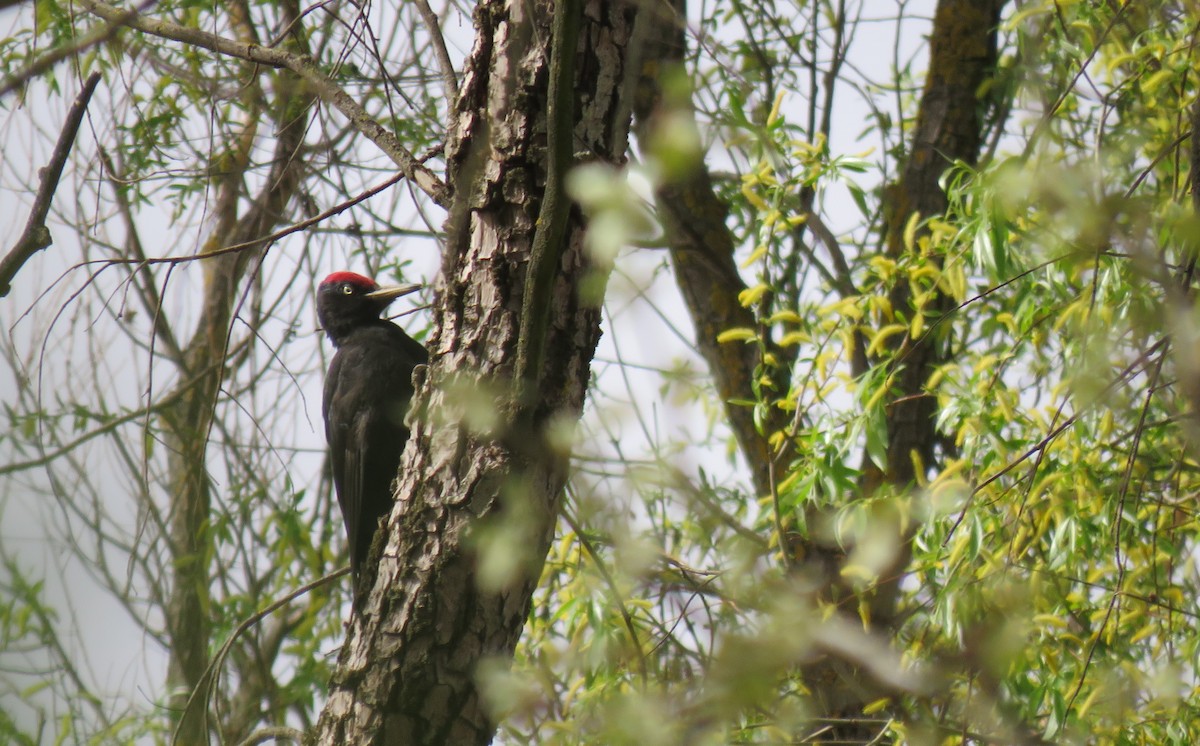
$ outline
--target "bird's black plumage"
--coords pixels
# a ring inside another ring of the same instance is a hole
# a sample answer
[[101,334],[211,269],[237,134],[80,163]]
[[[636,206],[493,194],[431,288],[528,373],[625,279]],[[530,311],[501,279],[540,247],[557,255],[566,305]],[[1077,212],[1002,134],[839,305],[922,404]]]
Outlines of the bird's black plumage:
[[323,409],[334,483],[346,527],[354,588],[357,584],[380,519],[388,513],[393,502],[391,488],[409,432],[404,422],[413,392],[412,375],[414,367],[427,361],[426,349],[393,323],[380,317],[390,302],[420,286],[379,287],[372,279],[350,272],[337,272],[326,277],[317,290],[317,311],[320,322],[336,349],[325,380]]

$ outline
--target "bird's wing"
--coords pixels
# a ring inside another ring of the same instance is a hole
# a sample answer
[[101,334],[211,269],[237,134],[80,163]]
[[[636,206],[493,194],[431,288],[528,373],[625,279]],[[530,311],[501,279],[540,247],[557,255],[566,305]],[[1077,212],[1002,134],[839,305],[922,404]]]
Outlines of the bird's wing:
[[337,397],[343,361],[341,355],[335,354],[331,362],[324,384],[322,413],[325,424],[325,433],[331,461],[331,468],[336,493],[340,493],[342,486],[341,482],[344,471],[344,461],[342,456],[346,435],[343,423],[331,419],[335,414],[334,402]]
[[363,526],[363,508],[366,497],[365,475],[367,466],[367,455],[364,450],[368,442],[366,418],[360,415],[351,423],[348,441],[348,445],[345,449],[345,458],[343,488],[339,498],[346,526],[350,558],[353,577],[356,584],[359,576],[361,563],[369,549],[371,533],[367,533],[364,541],[364,529],[374,529]]
[[363,459],[359,448],[350,445],[363,443],[362,437],[356,437],[355,408],[345,406],[344,400],[351,392],[344,386],[343,374],[346,369],[346,355],[335,354],[326,377],[323,401],[323,412],[326,428],[326,434],[336,495],[345,524],[353,573],[357,577],[357,565],[358,549],[356,543],[362,494]]
[[427,363],[429,357],[427,349],[419,342],[418,342],[404,332],[398,327],[394,327],[399,334],[395,335],[398,339],[398,347],[402,352],[404,360],[403,366],[411,378],[411,370],[415,365]]

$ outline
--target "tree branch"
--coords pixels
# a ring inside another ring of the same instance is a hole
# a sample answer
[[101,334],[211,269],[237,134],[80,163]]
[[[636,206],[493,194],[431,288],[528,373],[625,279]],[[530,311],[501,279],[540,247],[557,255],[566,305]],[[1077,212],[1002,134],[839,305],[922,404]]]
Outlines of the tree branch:
[[565,246],[563,240],[570,208],[562,183],[572,155],[574,61],[578,37],[580,5],[578,0],[560,0],[555,4],[546,125],[547,133],[546,182],[532,244],[523,297],[515,376],[519,406],[524,407],[532,393],[538,389],[552,302],[550,295]]
[[288,69],[312,86],[315,93],[349,119],[355,128],[378,146],[420,190],[424,192],[437,204],[444,207],[449,204],[449,193],[446,184],[404,147],[394,133],[385,128],[335,82],[322,71],[310,56],[291,53],[281,49],[240,42],[196,29],[183,26],[167,21],[136,16],[130,18],[128,13],[98,0],[81,0],[81,6],[100,17],[113,22],[123,19],[127,27],[152,35],[207,49],[214,52],[272,67]]
[[428,27],[430,38],[436,54],[441,75],[447,105],[452,106],[458,95],[458,85],[453,64],[449,54],[437,15],[432,10],[427,0],[415,0],[414,4]]
[[40,171],[40,184],[29,219],[23,232],[13,247],[0,263],[0,297],[6,297],[11,288],[11,282],[17,273],[32,255],[52,244],[52,237],[45,223],[66,162],[76,137],[88,104],[101,78],[100,72],[94,72],[86,81],[70,110],[51,157],[49,164]]
[[[735,240],[726,223],[729,207],[715,192],[711,173],[703,162],[698,162],[690,173],[657,189],[656,198],[663,231],[669,245],[675,278],[696,329],[696,346],[707,363],[728,419],[751,474],[756,494],[772,494],[771,456],[767,441],[755,422],[753,409],[735,401],[754,400],[753,383],[760,358],[756,345],[717,343],[718,334],[732,328],[754,328],[757,323],[753,312],[739,302],[739,293],[746,288],[735,261]],[[640,143],[648,143],[656,126],[663,96],[658,74],[666,66],[682,64],[685,57],[684,12],[682,0],[656,5],[638,21],[646,38],[634,106],[635,130]],[[787,359],[783,351],[772,350],[781,359]]]

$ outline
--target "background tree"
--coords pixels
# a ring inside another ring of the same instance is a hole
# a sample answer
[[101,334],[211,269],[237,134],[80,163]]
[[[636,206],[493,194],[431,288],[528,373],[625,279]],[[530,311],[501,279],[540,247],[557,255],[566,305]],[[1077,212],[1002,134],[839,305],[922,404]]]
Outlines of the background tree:
[[[6,326],[4,583],[10,599],[0,618],[5,738],[125,740],[285,737],[313,727],[319,740],[488,741],[497,725],[504,742],[693,743],[707,741],[1196,741],[1195,407],[1200,399],[1195,300],[1195,20],[1184,3],[926,2],[513,3],[289,6],[272,2],[118,8],[91,1],[7,9],[14,28],[4,43],[6,128],[31,154],[0,166],[12,246],[1,266]],[[368,610],[342,630],[346,581],[313,582],[344,562],[311,413],[322,366],[309,289],[326,270],[345,266],[435,281],[430,314],[404,321],[434,352]],[[105,589],[141,633],[152,691],[116,694],[70,631],[89,632],[93,588]],[[24,525],[46,526],[69,560],[22,543]],[[65,109],[90,85],[78,136]],[[47,590],[59,572],[72,580],[68,598]],[[589,374],[602,299],[606,332]],[[572,429],[590,375],[590,405],[577,432]]]

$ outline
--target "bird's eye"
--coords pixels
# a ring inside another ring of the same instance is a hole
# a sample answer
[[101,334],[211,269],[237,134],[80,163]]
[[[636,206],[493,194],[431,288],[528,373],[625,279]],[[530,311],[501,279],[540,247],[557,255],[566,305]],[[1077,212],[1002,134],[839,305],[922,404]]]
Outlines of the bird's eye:
[[351,294],[355,291],[352,286],[348,284],[344,284],[342,287],[342,292],[347,295]]

